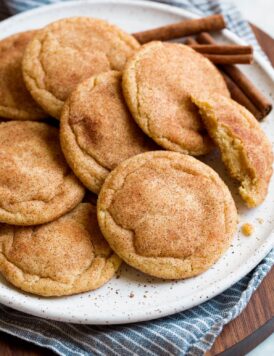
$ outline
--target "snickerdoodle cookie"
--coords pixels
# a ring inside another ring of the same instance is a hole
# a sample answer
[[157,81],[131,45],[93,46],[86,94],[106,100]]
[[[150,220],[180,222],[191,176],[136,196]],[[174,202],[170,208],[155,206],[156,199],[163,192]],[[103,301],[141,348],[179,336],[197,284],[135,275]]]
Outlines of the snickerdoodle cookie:
[[85,191],[82,185],[71,171],[65,160],[60,147],[58,130],[48,124],[28,121],[12,121],[0,124],[0,222],[17,225],[34,225],[44,223],[53,220],[74,208],[82,200]]
[[123,87],[125,98],[133,116],[141,129],[161,146],[167,149],[193,155],[201,155],[206,153],[211,149],[210,141],[199,117],[197,108],[191,102],[190,95],[202,92],[212,93],[217,92],[229,96],[228,90],[222,77],[214,65],[207,59],[187,46],[175,43],[152,42],[143,46],[128,62],[123,73]]
[[243,199],[249,207],[254,207],[262,203],[267,194],[268,186],[272,173],[273,154],[271,144],[255,117],[245,108],[231,99],[216,94],[211,96],[201,96],[193,97],[193,102],[198,106],[205,125],[210,135],[220,149],[225,166],[226,165],[231,176],[240,182],[239,192]]
[[60,117],[62,107],[65,100],[77,84],[93,75],[110,70],[122,70],[128,58],[139,48],[139,44],[134,38],[117,27],[103,20],[85,17],[76,17],[63,19],[48,25],[38,33],[26,49],[23,62],[23,72],[25,81],[27,86],[35,100],[50,114],[56,118]]
[[23,78],[21,65],[24,51],[27,45],[37,31],[29,31],[16,34],[0,41],[0,117],[19,120],[37,120],[48,116],[36,103],[26,88]]
[[7,280],[17,287],[27,292],[45,296],[60,296],[80,293],[98,288],[111,279],[119,267],[121,262],[120,258],[113,253],[101,233],[98,226],[95,207],[87,203],[81,203],[73,211],[54,221],[43,225],[32,227],[19,227],[0,224],[0,271]]
[[65,104],[61,115],[60,136],[62,149],[67,161],[74,172],[86,187],[92,191],[98,193],[108,173],[113,169],[121,162],[135,155],[146,151],[155,149],[155,145],[141,130],[137,125],[129,112],[124,100],[121,85],[121,74],[116,71],[110,71],[90,78],[82,83],[74,90]]
[[125,262],[142,271],[154,276],[169,279],[179,279],[194,276],[204,271],[217,261],[228,247],[235,231],[237,219],[237,213],[233,199],[227,187],[217,174],[208,166],[190,156],[175,152],[157,151],[140,154],[125,161],[109,174],[100,192],[97,206],[98,220],[102,232],[112,248]]

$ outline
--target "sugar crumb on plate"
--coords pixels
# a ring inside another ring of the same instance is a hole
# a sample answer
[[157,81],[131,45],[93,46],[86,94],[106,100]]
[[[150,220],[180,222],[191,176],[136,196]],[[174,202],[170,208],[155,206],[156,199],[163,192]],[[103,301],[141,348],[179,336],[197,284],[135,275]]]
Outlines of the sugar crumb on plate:
[[248,223],[246,223],[242,225],[241,230],[244,236],[248,237],[252,235],[253,231],[254,230],[252,225]]

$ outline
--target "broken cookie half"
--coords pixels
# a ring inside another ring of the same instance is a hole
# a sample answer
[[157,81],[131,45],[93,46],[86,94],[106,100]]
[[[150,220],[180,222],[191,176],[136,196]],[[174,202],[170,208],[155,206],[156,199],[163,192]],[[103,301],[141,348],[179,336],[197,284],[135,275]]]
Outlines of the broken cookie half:
[[207,129],[209,134],[221,151],[222,159],[232,177],[240,182],[239,192],[248,207],[255,207],[262,203],[267,194],[268,186],[272,173],[273,154],[271,144],[264,132],[255,118],[250,112],[230,98],[217,94],[209,97],[205,96],[199,96],[192,97],[192,101],[198,107],[204,123]]

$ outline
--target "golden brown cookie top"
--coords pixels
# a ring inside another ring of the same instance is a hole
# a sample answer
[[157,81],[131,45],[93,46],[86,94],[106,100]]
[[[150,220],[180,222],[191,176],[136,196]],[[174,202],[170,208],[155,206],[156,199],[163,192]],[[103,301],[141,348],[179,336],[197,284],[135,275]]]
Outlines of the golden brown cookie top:
[[110,71],[90,78],[77,86],[67,101],[62,112],[61,119],[61,142],[63,151],[68,162],[81,181],[91,190],[97,193],[110,170],[116,167],[119,163],[132,156],[146,151],[155,149],[156,145],[146,136],[137,125],[128,110],[123,97],[121,85],[121,74],[116,71]]
[[128,61],[123,74],[123,88],[125,97],[133,116],[140,127],[161,146],[167,149],[195,155],[207,154],[211,147],[207,134],[202,124],[196,108],[191,102],[190,95],[202,91],[209,93],[217,92],[229,96],[224,80],[214,65],[207,59],[187,46],[173,43],[152,42],[144,46]]
[[37,31],[29,31],[16,34],[0,41],[0,117],[19,120],[37,120],[48,116],[36,103],[26,88],[23,78],[21,65],[24,51],[27,45]]
[[164,278],[183,278],[192,276],[200,273],[214,263],[228,246],[236,227],[237,212],[232,197],[226,186],[216,173],[209,167],[192,157],[173,152],[157,151],[138,155],[120,164],[107,178],[100,192],[98,204],[98,218],[102,232],[116,253],[128,263],[149,274]]
[[31,225],[38,224],[50,221],[70,210],[82,200],[84,193],[84,189],[69,168],[62,153],[59,142],[59,134],[57,129],[47,124],[27,121],[24,122],[14,121],[0,124],[0,221],[17,225]]
[[113,69],[116,70],[122,70],[128,58],[139,48],[139,44],[134,38],[117,27],[103,20],[95,19],[87,17],[77,17],[73,18],[66,18],[50,24],[40,31],[28,47],[25,53],[23,64],[23,72],[26,83],[36,101],[49,113],[54,117],[59,118],[63,104],[68,96],[78,83],[93,75]]
[[239,191],[242,197],[250,208],[262,203],[267,194],[268,186],[272,173],[273,154],[271,144],[255,117],[246,109],[231,99],[217,94],[209,96],[201,96],[193,97],[193,102],[199,107],[201,115],[209,133],[221,151],[223,160],[232,176],[238,180],[241,184]]
[[73,211],[50,223],[33,227],[19,227],[0,224],[0,270],[9,281],[25,291],[41,295],[48,296],[73,294],[97,288],[110,279],[121,263],[119,258],[114,255],[108,244],[103,237],[98,226],[95,207],[88,203],[81,203]]

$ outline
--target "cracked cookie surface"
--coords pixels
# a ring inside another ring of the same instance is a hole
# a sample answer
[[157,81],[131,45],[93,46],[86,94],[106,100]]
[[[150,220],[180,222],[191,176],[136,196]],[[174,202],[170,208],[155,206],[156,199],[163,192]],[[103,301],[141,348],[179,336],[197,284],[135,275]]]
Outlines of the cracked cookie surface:
[[4,224],[0,225],[0,271],[9,282],[24,291],[43,296],[61,296],[74,294],[92,290],[98,288],[111,279],[119,267],[121,262],[120,258],[113,253],[101,233],[97,221],[96,208],[88,203],[80,203],[73,211],[54,221],[41,226],[27,227],[10,226]]
[[40,31],[26,49],[23,61],[23,72],[25,81],[27,86],[35,100],[50,114],[55,118],[59,119],[62,107],[64,102],[72,91],[81,81],[99,73],[111,70],[122,70],[128,58],[139,48],[139,44],[134,38],[117,27],[103,20],[96,19],[85,17],[74,17],[60,20],[49,25]]
[[48,124],[28,121],[11,121],[0,124],[0,221],[5,223],[17,225],[34,225],[48,222],[62,215],[75,207],[82,200],[85,191],[84,188],[70,169],[66,162],[60,147],[58,130]]
[[237,223],[237,213],[235,205],[229,190],[217,174],[208,166],[190,156],[174,152],[156,151],[138,155],[125,161],[109,174],[100,192],[97,207],[98,220],[102,232],[112,248],[125,262],[142,271],[154,276],[169,279],[178,279],[191,277],[201,273],[215,263],[228,247],[235,231]]
[[130,157],[143,152],[156,149],[156,145],[147,137],[137,125],[129,112],[123,97],[121,85],[121,74],[116,71],[110,71],[90,78],[77,86],[66,102],[62,112],[60,126],[60,136],[62,149],[67,160],[70,166],[74,172],[86,187],[92,191],[98,193],[108,173],[120,163]]
[[28,31],[26,32],[18,33],[0,41],[0,117],[19,120],[38,120],[49,116],[39,107],[30,94],[27,89],[24,82],[22,72],[22,60],[24,51],[27,45],[36,33],[36,31]]
[[199,107],[201,115],[209,133],[216,144],[220,148],[223,161],[232,177],[240,182],[239,193],[249,207],[254,207],[262,203],[267,194],[269,182],[272,175],[272,171],[273,156],[271,143],[256,119],[248,110],[233,100],[219,95],[215,94],[211,96],[198,96],[192,98],[194,103]]
[[221,75],[212,63],[207,59],[187,46],[173,43],[151,42],[140,49],[127,63],[123,75],[123,89],[125,98],[133,116],[142,130],[161,146],[166,149],[194,155],[201,155],[207,153],[212,147],[211,142],[203,126],[197,110],[191,101],[190,95],[202,91],[210,93],[217,92],[229,97],[229,92]]

